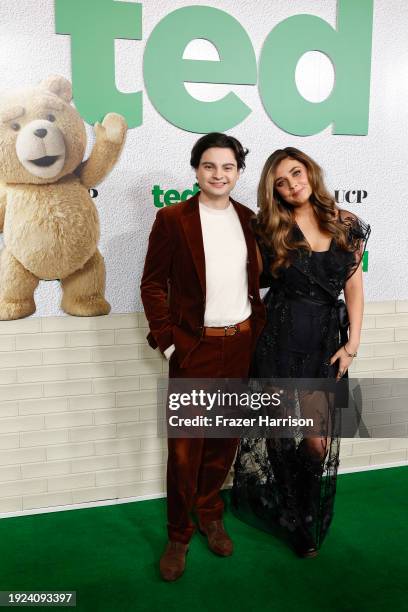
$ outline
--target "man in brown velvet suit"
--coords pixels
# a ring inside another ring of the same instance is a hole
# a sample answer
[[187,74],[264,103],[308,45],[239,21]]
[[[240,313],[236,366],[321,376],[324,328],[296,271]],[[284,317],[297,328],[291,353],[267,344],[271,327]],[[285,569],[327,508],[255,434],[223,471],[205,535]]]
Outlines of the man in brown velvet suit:
[[[256,244],[250,226],[252,211],[229,197],[245,164],[246,151],[235,138],[219,133],[202,136],[192,149],[191,165],[195,169],[200,192],[185,202],[158,211],[151,233],[141,284],[141,295],[150,330],[148,338],[150,346],[159,348],[169,360],[169,377],[174,378],[239,378],[247,376],[253,348],[264,323],[264,307],[259,296],[259,279]],[[195,529],[190,513],[194,510],[198,519],[199,529],[207,536],[209,548],[218,555],[225,556],[232,554],[234,545],[222,526],[223,503],[219,493],[231,466],[237,447],[238,439],[169,438],[167,474],[168,544],[160,562],[161,575],[166,580],[175,580],[183,574],[189,541]]]

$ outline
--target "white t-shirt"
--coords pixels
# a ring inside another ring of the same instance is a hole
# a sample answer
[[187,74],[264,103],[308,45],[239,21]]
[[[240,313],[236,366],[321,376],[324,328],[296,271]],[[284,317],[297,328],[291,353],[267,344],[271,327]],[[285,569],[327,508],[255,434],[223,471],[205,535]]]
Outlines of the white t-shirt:
[[229,203],[228,207],[220,210],[211,208],[200,202],[199,206],[205,257],[206,285],[206,300],[204,320],[204,326],[216,327],[238,323],[248,318],[251,313],[251,307],[248,295],[247,261],[247,246],[240,221],[233,205]]
[[[199,207],[205,257],[206,287],[206,299],[204,319],[204,326],[219,327],[226,325],[232,325],[247,319],[251,313],[251,306],[248,295],[247,256],[247,248],[245,238],[239,218],[231,201],[227,208],[219,210],[208,207],[200,202]],[[175,349],[173,344],[163,352],[168,360]]]

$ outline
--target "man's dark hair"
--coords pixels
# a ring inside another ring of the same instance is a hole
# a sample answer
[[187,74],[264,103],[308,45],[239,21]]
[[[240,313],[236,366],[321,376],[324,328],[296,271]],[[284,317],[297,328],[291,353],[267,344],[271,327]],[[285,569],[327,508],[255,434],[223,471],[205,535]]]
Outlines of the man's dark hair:
[[190,163],[193,168],[197,169],[200,163],[201,158],[203,154],[207,149],[215,147],[222,148],[228,148],[233,151],[237,162],[237,166],[239,170],[245,168],[245,158],[249,151],[245,148],[242,145],[236,138],[224,134],[222,133],[214,132],[203,136],[194,145],[192,150]]

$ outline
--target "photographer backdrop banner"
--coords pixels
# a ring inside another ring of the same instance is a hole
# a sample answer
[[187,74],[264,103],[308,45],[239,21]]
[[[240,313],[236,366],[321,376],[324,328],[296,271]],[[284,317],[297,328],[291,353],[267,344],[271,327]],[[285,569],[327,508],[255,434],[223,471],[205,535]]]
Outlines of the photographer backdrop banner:
[[[264,161],[274,149],[292,145],[306,151],[324,168],[327,184],[341,206],[358,214],[372,226],[369,250],[364,262],[367,301],[407,299],[408,283],[403,281],[408,263],[404,177],[408,160],[407,141],[408,55],[408,4],[402,0],[294,0],[289,4],[284,0],[235,1],[227,0],[207,2],[171,0],[141,2],[102,0],[41,0],[35,3],[2,0],[0,11],[0,66],[3,90],[35,85],[52,74],[61,74],[73,82],[74,104],[88,125],[88,152],[94,141],[92,124],[114,111],[125,115],[130,129],[122,156],[109,177],[92,192],[101,222],[100,249],[105,259],[107,272],[106,297],[115,313],[142,311],[139,286],[149,232],[158,208],[175,205],[196,191],[195,176],[189,165],[190,149],[201,133],[223,130],[239,138],[250,151],[245,169],[233,196],[256,211],[256,187]],[[60,288],[58,281],[41,282],[36,292],[37,317],[63,314],[59,308]]]

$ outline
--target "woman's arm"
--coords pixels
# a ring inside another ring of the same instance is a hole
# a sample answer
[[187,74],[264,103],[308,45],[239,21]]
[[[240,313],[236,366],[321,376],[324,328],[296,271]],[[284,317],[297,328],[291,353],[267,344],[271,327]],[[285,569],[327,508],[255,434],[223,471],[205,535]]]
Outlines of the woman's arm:
[[350,324],[349,337],[347,343],[338,350],[332,357],[330,361],[331,365],[339,359],[339,365],[337,379],[340,379],[352,364],[353,358],[349,356],[357,352],[360,344],[360,339],[363,316],[364,304],[363,284],[362,263],[360,263],[357,269],[354,273],[346,282],[344,290],[345,300],[347,307]]
[[345,300],[347,307],[350,324],[349,339],[346,345],[346,350],[350,353],[357,352],[360,344],[360,339],[363,316],[364,306],[363,280],[362,265],[361,262],[355,273],[347,281],[344,290]]

